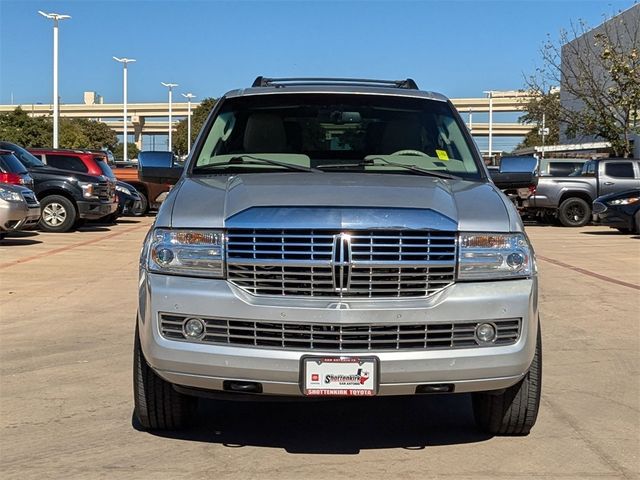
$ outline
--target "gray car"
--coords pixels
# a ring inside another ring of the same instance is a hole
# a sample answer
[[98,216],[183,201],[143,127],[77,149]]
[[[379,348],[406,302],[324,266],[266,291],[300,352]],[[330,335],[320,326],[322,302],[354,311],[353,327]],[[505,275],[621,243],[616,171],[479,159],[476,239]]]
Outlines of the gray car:
[[475,419],[482,430],[495,434],[527,434],[536,421],[541,391],[541,345],[538,312],[538,284],[534,253],[515,207],[490,179],[472,138],[451,102],[441,95],[418,90],[413,80],[395,82],[333,79],[267,79],[259,77],[252,88],[231,91],[219,99],[196,141],[185,167],[174,167],[170,152],[142,152],[139,157],[142,177],[149,182],[179,179],[160,209],[142,249],[134,358],[135,415],[144,429],[180,428],[192,418],[197,396],[260,398],[420,395],[472,392]]
[[28,188],[16,185],[0,183],[0,239],[4,238],[8,232],[31,228],[35,227],[40,217],[40,206],[33,192]]

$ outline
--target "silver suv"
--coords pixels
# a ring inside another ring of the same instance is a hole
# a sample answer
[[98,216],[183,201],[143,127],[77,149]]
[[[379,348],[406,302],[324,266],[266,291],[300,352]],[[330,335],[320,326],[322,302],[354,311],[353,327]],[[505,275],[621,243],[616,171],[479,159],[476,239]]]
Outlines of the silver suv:
[[228,92],[217,103],[200,134],[184,167],[175,167],[170,152],[142,152],[139,157],[142,178],[148,181],[176,181],[142,247],[134,358],[135,415],[144,429],[181,428],[192,417],[198,396],[227,398],[381,396],[472,392],[477,426],[493,434],[527,434],[536,421],[541,392],[541,354],[536,267],[533,251],[515,207],[490,179],[470,134],[452,104],[442,95],[418,90],[414,82],[331,79],[267,79],[259,76],[252,88]]

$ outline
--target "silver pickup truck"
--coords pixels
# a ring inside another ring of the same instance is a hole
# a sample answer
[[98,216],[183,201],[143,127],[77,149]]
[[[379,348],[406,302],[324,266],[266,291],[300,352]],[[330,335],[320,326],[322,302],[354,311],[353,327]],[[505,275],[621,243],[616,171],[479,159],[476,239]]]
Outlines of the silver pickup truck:
[[[557,218],[562,225],[569,227],[578,227],[583,226],[591,220],[592,213],[591,206],[593,201],[600,196],[640,187],[640,159],[603,159],[587,161],[577,170],[579,160],[560,160],[546,159],[541,161],[535,192],[523,202],[523,209],[525,214],[546,219]],[[558,170],[572,173],[565,176],[553,175],[549,166],[557,163]]]
[[218,101],[197,139],[184,168],[174,168],[170,152],[142,152],[139,157],[142,178],[148,181],[177,181],[160,210],[142,248],[134,358],[135,417],[144,429],[179,429],[192,418],[198,397],[261,399],[357,397],[471,392],[477,425],[490,434],[526,435],[536,422],[541,390],[541,342],[538,314],[538,284],[534,254],[515,207],[490,179],[470,134],[452,104],[442,95],[418,90],[415,82],[330,79],[268,79],[259,76],[252,88],[230,91]]

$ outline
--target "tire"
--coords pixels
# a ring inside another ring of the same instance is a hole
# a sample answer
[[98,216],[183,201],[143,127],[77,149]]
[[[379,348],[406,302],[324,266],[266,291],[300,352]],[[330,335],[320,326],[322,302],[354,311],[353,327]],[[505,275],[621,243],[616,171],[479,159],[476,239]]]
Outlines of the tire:
[[139,194],[141,198],[141,202],[142,206],[141,206],[140,210],[135,213],[136,216],[141,216],[147,214],[149,211],[149,201],[147,196],[146,193],[142,192],[143,191],[138,191]]
[[635,225],[634,232],[635,233],[640,235],[640,210],[634,214],[634,221]]
[[65,197],[58,195],[52,195],[44,198],[41,202],[41,217],[38,224],[39,228],[44,231],[57,233],[70,231],[75,225],[77,217],[77,213],[74,203]]
[[497,394],[489,392],[474,393],[472,401],[475,421],[480,430],[493,435],[505,435],[516,436],[529,434],[536,421],[540,404],[542,380],[542,351],[540,327],[538,327],[536,350],[534,358],[528,372],[522,380],[515,385],[506,389],[503,393]]
[[591,218],[591,207],[584,199],[573,197],[563,201],[559,207],[558,212],[558,217],[562,225],[566,227],[581,227],[587,224]]
[[197,398],[181,394],[174,390],[173,386],[158,376],[146,362],[141,348],[137,324],[136,325],[134,348],[133,377],[134,399],[134,414],[142,428],[148,430],[176,430],[187,426],[191,421],[197,407]]
[[6,236],[6,232],[0,232],[0,240],[3,240]]
[[146,214],[148,210],[148,201],[145,195],[141,193],[139,193],[140,199],[140,204],[141,202],[140,208],[135,210],[132,212],[133,216],[142,216]]

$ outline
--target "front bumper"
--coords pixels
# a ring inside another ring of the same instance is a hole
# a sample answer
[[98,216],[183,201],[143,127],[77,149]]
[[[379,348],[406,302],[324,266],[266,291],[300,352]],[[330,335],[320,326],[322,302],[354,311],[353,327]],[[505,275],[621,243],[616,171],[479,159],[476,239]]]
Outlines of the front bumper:
[[611,207],[599,202],[594,202],[592,219],[593,223],[599,225],[632,230],[634,226],[633,210],[627,206]]
[[98,219],[117,211],[118,206],[118,202],[111,202],[109,203],[97,201],[79,201],[77,202],[79,217],[83,219],[93,220]]
[[350,356],[376,356],[379,360],[380,395],[399,395],[414,394],[418,385],[452,383],[456,392],[484,391],[505,388],[517,383],[528,370],[534,355],[538,325],[537,296],[537,278],[492,282],[458,283],[427,299],[384,300],[368,301],[287,298],[252,296],[223,280],[202,279],[152,274],[143,271],[140,280],[138,324],[143,352],[148,363],[164,379],[174,384],[194,388],[221,391],[225,380],[260,382],[264,394],[300,396],[300,373],[301,359],[304,355],[337,356],[335,351],[279,349],[244,346],[214,345],[171,340],[160,335],[159,313],[213,316],[225,318],[282,322],[286,321],[340,324],[407,322],[443,323],[522,318],[521,334],[517,342],[510,345],[436,350],[370,351],[363,353],[341,353]]
[[16,202],[0,201],[0,230],[5,231],[12,231],[33,228],[38,222],[40,218],[40,206],[31,206],[24,202]]

